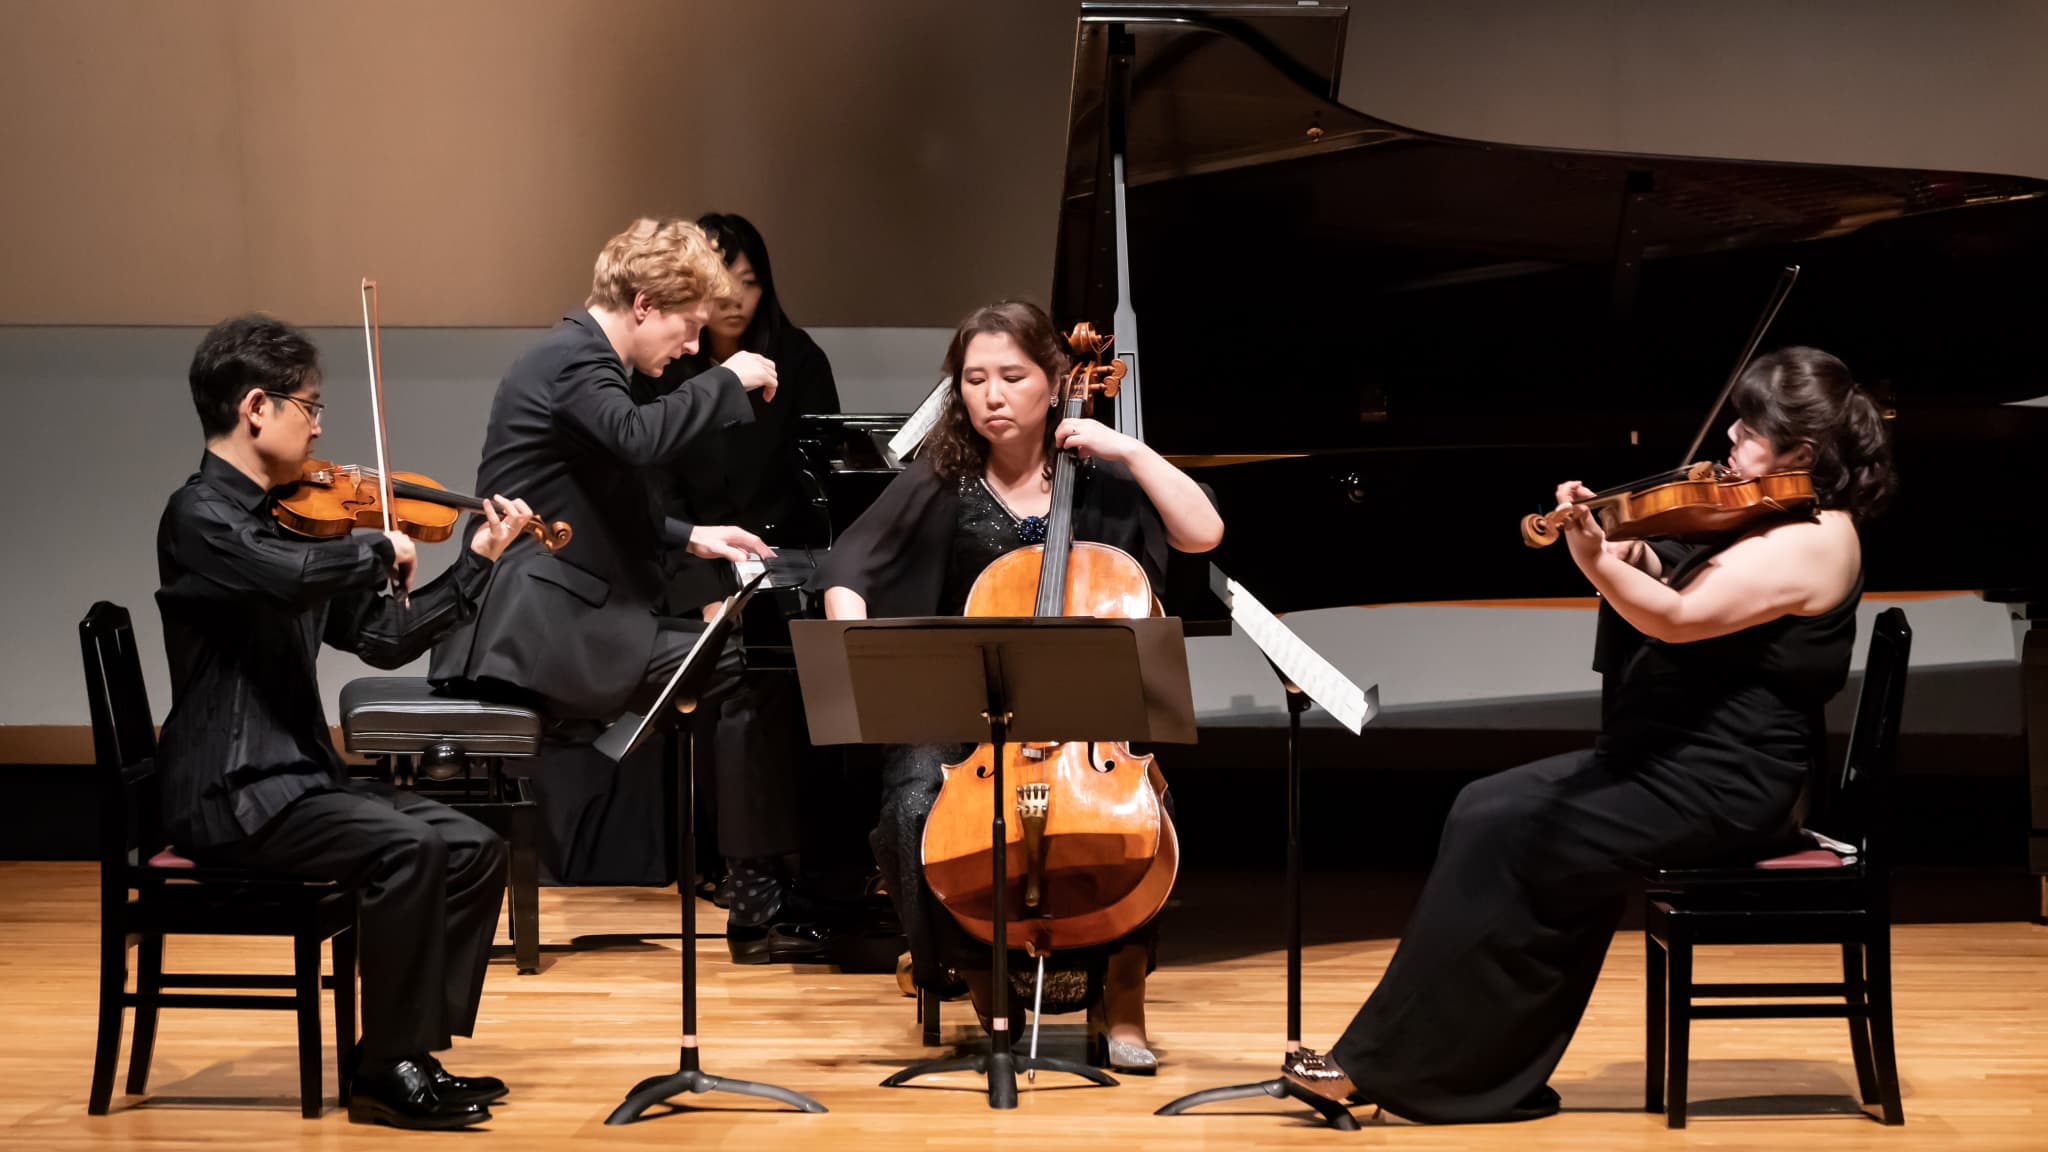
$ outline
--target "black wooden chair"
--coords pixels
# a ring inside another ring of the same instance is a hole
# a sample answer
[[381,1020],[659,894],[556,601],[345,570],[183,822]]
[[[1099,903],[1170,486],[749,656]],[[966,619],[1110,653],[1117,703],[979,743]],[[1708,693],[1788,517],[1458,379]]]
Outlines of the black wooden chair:
[[[314,1119],[322,1112],[321,944],[332,939],[334,1004],[341,1101],[348,1099],[351,1057],[356,1040],[354,894],[329,884],[227,867],[196,866],[175,854],[161,834],[153,723],[127,609],[99,601],[79,625],[97,765],[107,777],[101,841],[101,967],[96,1054],[88,1112],[103,1116],[110,1107],[125,1008],[136,1009],[127,1092],[145,1093],[160,1008],[262,1009],[297,1013],[301,1114]],[[293,940],[293,975],[165,972],[164,938],[174,935],[278,936]],[[137,942],[136,991],[126,992],[128,943]],[[289,989],[288,995],[252,994],[252,990]],[[173,989],[236,990],[182,993]]]
[[[1666,1113],[1669,1128],[1685,1127],[1690,1026],[1695,1019],[1846,1018],[1861,1101],[1880,1106],[1884,1124],[1903,1124],[1893,1036],[1889,889],[1883,830],[1886,794],[1895,765],[1911,635],[1904,612],[1894,606],[1877,617],[1846,759],[1839,773],[1821,772],[1812,789],[1808,828],[1826,828],[1832,835],[1804,832],[1812,848],[1738,867],[1651,871],[1646,909],[1647,995],[1646,1109]],[[1838,983],[1694,983],[1693,948],[1697,945],[1835,944],[1841,948],[1843,979]],[[1696,1000],[1800,1000],[1804,1003],[1697,1004]]]

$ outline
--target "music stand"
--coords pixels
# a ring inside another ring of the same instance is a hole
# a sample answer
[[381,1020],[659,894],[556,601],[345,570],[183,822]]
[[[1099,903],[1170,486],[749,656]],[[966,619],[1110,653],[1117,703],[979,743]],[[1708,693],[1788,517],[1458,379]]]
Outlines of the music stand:
[[[1211,587],[1232,612],[1233,619],[1253,641],[1284,686],[1289,722],[1286,771],[1287,843],[1286,879],[1288,914],[1287,1001],[1286,1053],[1301,1048],[1302,923],[1299,748],[1301,715],[1317,701],[1355,733],[1378,712],[1378,686],[1360,692],[1244,590],[1211,563]],[[1155,1115],[1178,1115],[1205,1104],[1264,1095],[1277,1099],[1291,1097],[1314,1108],[1337,1130],[1355,1130],[1359,1125],[1348,1109],[1281,1076],[1258,1082],[1202,1090],[1176,1099],[1158,1109]],[[1313,686],[1306,691],[1297,680]]]
[[989,1054],[920,1061],[884,1079],[882,1086],[897,1087],[924,1075],[965,1069],[985,1074],[991,1108],[1017,1107],[1016,1070],[1068,1072],[1105,1087],[1118,1083],[1109,1075],[1079,1062],[1014,1054],[1010,1047],[1004,746],[1008,742],[1114,740],[1192,743],[1196,734],[1181,626],[1178,618],[1104,619],[1080,617],[946,617],[851,621],[792,620],[791,637],[814,744],[987,742],[994,747],[993,772],[991,964],[994,1002]]
[[763,577],[758,573],[725,599],[645,716],[627,712],[593,743],[596,748],[614,761],[621,761],[657,730],[669,731],[677,786],[678,847],[677,852],[677,883],[681,910],[682,1034],[678,1071],[640,1081],[606,1119],[607,1126],[637,1121],[647,1109],[682,1093],[724,1092],[779,1100],[805,1112],[822,1113],[828,1110],[809,1097],[779,1086],[705,1074],[700,1066],[696,1012],[696,948],[695,911],[690,882],[695,863],[693,792],[694,755],[692,735],[684,730],[683,716],[695,711],[728,636]]

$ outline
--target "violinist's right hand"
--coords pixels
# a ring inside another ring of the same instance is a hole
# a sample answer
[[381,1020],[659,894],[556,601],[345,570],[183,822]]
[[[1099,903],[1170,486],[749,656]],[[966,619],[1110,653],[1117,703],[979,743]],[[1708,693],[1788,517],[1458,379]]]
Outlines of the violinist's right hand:
[[748,391],[761,390],[764,401],[772,401],[777,388],[777,374],[774,362],[752,351],[739,351],[720,365],[731,370],[739,377],[744,389]]
[[393,550],[392,576],[402,590],[409,591],[416,565],[416,548],[413,540],[402,532],[386,529],[383,534],[390,543]]

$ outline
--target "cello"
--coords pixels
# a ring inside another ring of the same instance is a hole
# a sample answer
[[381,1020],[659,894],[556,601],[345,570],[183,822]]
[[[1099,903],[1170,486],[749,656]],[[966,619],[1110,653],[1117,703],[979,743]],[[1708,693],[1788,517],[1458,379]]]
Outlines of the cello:
[[[1005,743],[1005,797],[993,795],[993,746],[984,742],[960,763],[943,766],[944,779],[923,831],[922,852],[927,883],[933,894],[970,936],[993,943],[993,880],[989,830],[996,803],[1011,805],[1018,819],[1006,822],[1007,908],[1006,944],[1041,959],[1051,951],[1103,945],[1140,929],[1163,907],[1178,871],[1178,840],[1163,801],[1167,785],[1153,755],[1138,755],[1124,742]],[[1076,454],[1060,450],[1053,464],[1052,496],[1045,541],[1006,553],[983,570],[971,587],[964,611],[967,616],[1082,616],[1132,619],[1160,615],[1161,606],[1139,561],[1114,546],[1073,540]],[[1084,321],[1067,338],[1077,361],[1059,383],[1057,419],[1082,418],[1094,393],[1114,398],[1127,368],[1122,360],[1101,361],[1109,342]]]

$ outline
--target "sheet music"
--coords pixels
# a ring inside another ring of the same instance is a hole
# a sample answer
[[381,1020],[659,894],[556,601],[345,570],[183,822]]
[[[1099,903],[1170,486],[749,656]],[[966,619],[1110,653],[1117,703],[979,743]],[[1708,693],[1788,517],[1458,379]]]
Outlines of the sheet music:
[[889,442],[888,449],[894,459],[889,462],[893,465],[898,464],[916,448],[936,423],[952,385],[952,378],[948,376],[940,381]]
[[1212,575],[1222,583],[1216,591],[1231,611],[1233,620],[1295,685],[1355,734],[1376,715],[1378,708],[1377,685],[1364,691],[1304,642],[1242,586],[1211,565]]

